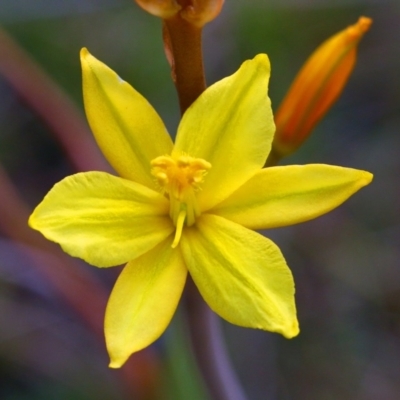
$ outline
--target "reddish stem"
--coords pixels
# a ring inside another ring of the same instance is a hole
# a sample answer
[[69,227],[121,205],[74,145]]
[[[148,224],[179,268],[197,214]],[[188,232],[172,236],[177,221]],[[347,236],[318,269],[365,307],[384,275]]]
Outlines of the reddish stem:
[[49,131],[53,133],[64,148],[67,156],[78,171],[99,170],[111,170],[95,143],[87,124],[81,113],[70,99],[63,91],[19,45],[4,31],[0,29],[0,72],[21,97],[29,106],[49,127]]
[[178,94],[181,112],[182,115],[186,110],[206,88],[205,76],[204,73],[202,51],[202,29],[194,26],[184,20],[177,15],[165,21],[164,32],[164,41],[168,59],[171,63],[172,75],[176,88]]

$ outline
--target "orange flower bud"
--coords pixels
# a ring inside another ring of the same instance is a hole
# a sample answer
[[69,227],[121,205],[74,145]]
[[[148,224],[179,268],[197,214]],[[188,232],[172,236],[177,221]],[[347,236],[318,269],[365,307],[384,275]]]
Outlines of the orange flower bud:
[[179,13],[182,18],[194,26],[201,27],[215,18],[220,12],[224,2],[224,0],[135,0],[139,6],[151,14],[159,17],[163,19],[167,19]]
[[187,4],[181,12],[181,17],[189,22],[194,25],[199,27],[203,26],[207,23],[216,18],[220,12],[224,3],[224,0],[192,0],[186,2]]
[[355,64],[357,46],[359,41],[370,27],[372,20],[365,17],[360,17],[357,23],[348,27],[330,38],[317,48],[315,52],[311,55],[298,74],[278,110],[275,117],[276,127],[276,133],[274,141],[274,151],[281,156],[287,155],[295,151],[309,135],[314,127],[330,108],[341,93]]
[[171,17],[181,10],[181,7],[176,0],[135,0],[138,5],[146,11],[151,14],[164,19]]

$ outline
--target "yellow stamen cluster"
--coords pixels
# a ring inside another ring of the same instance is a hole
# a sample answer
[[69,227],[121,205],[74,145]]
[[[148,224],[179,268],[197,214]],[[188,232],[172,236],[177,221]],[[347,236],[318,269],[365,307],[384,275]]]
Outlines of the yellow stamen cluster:
[[196,197],[196,193],[201,189],[201,185],[207,172],[211,167],[210,163],[200,158],[196,158],[183,154],[177,157],[166,156],[168,155],[158,157],[151,161],[151,172],[164,192],[169,196],[170,202],[170,215],[177,229],[175,239],[173,246],[174,247],[178,244],[184,223],[188,226],[193,225],[200,212]]

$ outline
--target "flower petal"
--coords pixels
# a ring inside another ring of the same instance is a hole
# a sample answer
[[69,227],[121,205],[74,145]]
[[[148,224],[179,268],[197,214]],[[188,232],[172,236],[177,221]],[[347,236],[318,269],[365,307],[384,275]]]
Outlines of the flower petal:
[[179,250],[171,248],[171,240],[166,240],[155,248],[137,259],[128,263],[120,275],[113,289],[107,306],[105,318],[105,332],[107,347],[111,360],[110,367],[117,368],[121,366],[131,354],[146,347],[155,341],[164,332],[171,320],[176,309],[184,287],[187,271]]
[[289,339],[299,333],[294,300],[294,282],[290,271],[279,249],[273,242],[257,233],[249,230],[218,216],[203,214],[196,222],[195,226],[186,228],[181,240],[182,253],[186,264],[193,279],[203,297],[212,309],[222,317],[231,323],[246,327],[258,328],[280,333]]
[[214,208],[211,212],[224,217],[251,229],[265,229],[290,225],[306,221],[315,218],[332,210],[341,204],[361,188],[371,182],[373,175],[365,171],[341,167],[319,164],[311,164],[303,166],[292,166],[274,167],[263,169],[241,187],[226,200]]
[[89,172],[74,175],[66,178],[54,186],[34,211],[29,220],[30,226],[39,231],[49,240],[59,243],[64,251],[73,256],[79,257],[90,263],[99,267],[106,267],[123,263],[133,259],[148,251],[165,239],[174,231],[174,227],[168,215],[168,201],[160,194],[139,184],[101,172]]
[[269,60],[266,55],[260,54],[252,60],[246,61],[236,73],[224,79],[209,87],[193,104],[185,113],[179,126],[174,154],[186,153],[192,157],[201,158],[211,163],[212,167],[207,175],[201,191],[198,195],[202,211],[206,210],[223,200],[250,178],[265,162],[270,150],[275,127],[270,102],[267,93],[270,70]]
[[154,188],[154,180],[150,173],[150,161],[159,156],[170,153],[172,149],[172,142],[161,119],[151,105],[136,91],[126,82],[121,79],[115,72],[94,57],[84,48],[81,52],[81,59],[83,79],[83,89],[85,110],[91,128],[99,146],[109,162],[122,177],[135,181],[149,187]]

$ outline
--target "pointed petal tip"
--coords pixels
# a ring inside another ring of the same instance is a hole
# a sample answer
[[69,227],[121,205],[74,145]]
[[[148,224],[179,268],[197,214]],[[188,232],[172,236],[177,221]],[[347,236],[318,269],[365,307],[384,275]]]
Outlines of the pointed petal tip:
[[35,209],[32,214],[30,216],[27,222],[28,226],[32,229],[38,232],[48,239],[48,240],[53,241],[50,237],[50,239],[42,232],[40,224],[40,219],[36,218],[35,211]]
[[250,70],[254,69],[255,71],[260,69],[264,69],[267,74],[269,74],[271,69],[270,61],[268,55],[264,53],[259,53],[251,59],[247,59],[247,60],[243,62],[240,69],[247,68],[251,69]]
[[34,210],[31,215],[29,217],[27,222],[29,227],[33,229],[37,229],[35,227],[34,214]]
[[281,324],[273,326],[272,328],[268,323],[268,325],[262,324],[261,326],[257,326],[256,328],[280,334],[281,335],[285,338],[288,339],[292,339],[299,335],[300,332],[298,319],[295,315],[293,320],[282,321],[281,319]]
[[373,21],[371,18],[363,16],[361,16],[355,26],[360,32],[362,34],[368,31],[369,30],[371,26]]
[[296,318],[291,325],[286,329],[288,330],[283,331],[282,334],[286,339],[291,339],[297,336],[300,332],[298,321]]
[[93,69],[93,62],[96,62],[100,64],[104,64],[100,61],[90,53],[90,52],[86,47],[82,47],[80,51],[80,59],[82,67],[82,69],[86,69],[86,68],[94,70]]
[[90,67],[90,61],[91,57],[92,59],[94,58],[86,47],[83,47],[80,51],[80,58],[81,66],[83,71],[89,69]]
[[90,56],[90,53],[86,47],[83,47],[80,52],[80,56],[82,60],[83,59],[87,57],[88,56]]
[[118,369],[124,366],[124,365],[133,354],[141,350],[143,348],[137,348],[126,351],[126,347],[125,349],[120,349],[114,347],[112,342],[108,341],[107,340],[107,333],[105,329],[106,339],[106,346],[110,361],[108,367],[112,369]]
[[359,18],[359,19],[355,24],[351,25],[344,31],[344,35],[347,35],[347,39],[349,43],[353,43],[356,44],[364,35],[370,28],[373,22],[371,18],[365,17],[363,16]]
[[126,359],[122,360],[119,360],[110,358],[109,368],[114,369],[116,369],[121,368],[126,361]]
[[268,70],[269,72],[270,70],[270,61],[268,55],[264,53],[261,53],[257,55],[251,60],[249,61],[254,62],[255,62],[261,66],[262,66]]
[[359,178],[360,188],[369,185],[372,181],[374,176],[373,175],[373,174],[367,171],[360,170],[360,176]]

